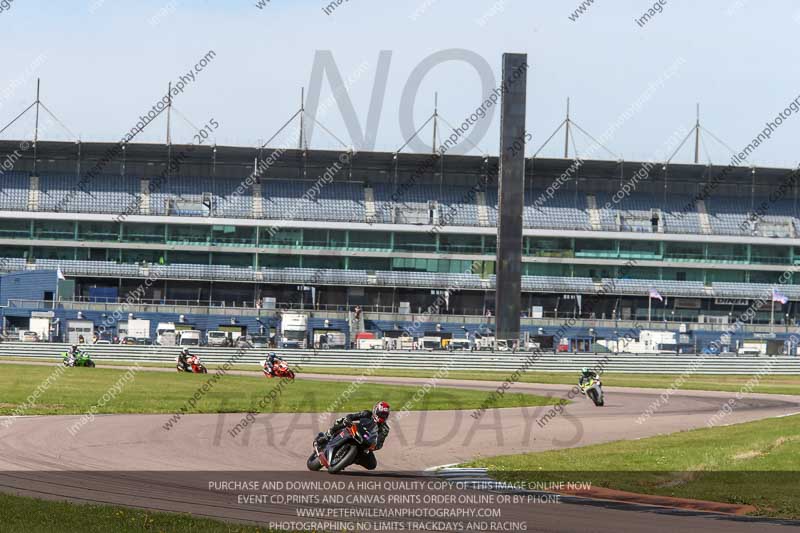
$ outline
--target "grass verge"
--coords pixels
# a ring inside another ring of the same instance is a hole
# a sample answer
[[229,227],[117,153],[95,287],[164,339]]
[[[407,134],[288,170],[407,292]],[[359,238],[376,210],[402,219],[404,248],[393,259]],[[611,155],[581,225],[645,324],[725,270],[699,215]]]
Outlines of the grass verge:
[[[684,378],[685,382],[681,389],[736,392],[751,379],[752,375],[729,375],[695,374]],[[603,377],[603,385],[609,386],[669,389],[680,374],[639,374],[605,373]],[[800,375],[770,375],[761,377],[759,382],[751,392],[762,393],[800,395]],[[520,377],[519,382],[529,383],[574,385],[577,381],[578,373],[560,372],[541,372],[529,371]],[[455,370],[449,372],[445,379],[464,379],[484,381],[503,381],[511,375],[513,371],[497,372],[459,371]],[[430,377],[438,371],[432,370],[411,371],[390,369],[381,369],[374,372],[374,376],[397,377]],[[363,370],[349,368],[305,367],[304,372],[336,375],[363,372]]]
[[[737,392],[753,377],[749,375],[720,375],[699,373],[684,377],[683,390],[700,390],[730,392]],[[604,373],[603,378],[604,385],[609,386],[669,389],[680,374],[640,374]],[[788,375],[775,374],[762,376],[750,392],[757,393],[800,395],[800,375]],[[574,384],[577,379],[577,373],[559,372],[539,372],[529,371],[521,376],[519,381],[526,383],[555,384]],[[452,370],[445,376],[439,376],[440,379],[464,379],[484,381],[505,381],[513,372],[485,371],[487,372]],[[437,374],[436,370],[378,369],[370,372],[373,377],[402,377],[429,378]],[[304,373],[359,376],[365,372],[363,368],[343,367],[339,368],[304,366]],[[232,370],[259,372],[256,364],[234,364]],[[175,368],[173,363],[141,363],[142,367],[167,368]],[[99,364],[109,366],[128,366],[132,363],[98,360]],[[5,360],[32,361],[28,358],[2,358]],[[211,371],[221,366],[212,363],[207,365]],[[44,361],[55,362],[56,358]]]
[[[164,372],[131,372],[133,378],[123,381],[126,369],[88,368],[71,368],[59,373],[57,366],[3,364],[0,374],[0,414],[12,414],[17,407],[26,403],[29,396],[51,377],[50,385],[35,398],[35,404],[19,414],[83,414],[97,404],[96,413],[175,413],[214,376],[213,371],[207,375]],[[389,402],[397,411],[409,402],[409,410],[476,409],[485,401],[488,392],[440,387],[431,388],[426,394],[418,394],[422,389],[418,385],[405,387],[364,383],[359,385],[299,378],[284,385],[282,393],[259,410],[256,405],[282,381],[261,376],[228,375],[220,376],[189,412],[200,413],[241,412],[254,410],[262,412],[325,412],[334,405],[336,412],[355,412],[370,407],[379,399]],[[508,392],[491,407],[541,406],[556,403],[556,399],[528,394]],[[102,402],[103,397],[109,398],[109,391],[116,392],[111,400]]]
[[468,466],[487,467],[494,478],[517,483],[544,482],[573,482],[633,492],[756,506],[758,515],[800,519],[800,415],[728,426],[695,430],[632,441],[620,441],[578,448],[537,453],[494,457],[473,462]]
[[7,533],[102,533],[110,532],[121,533],[163,532],[178,533],[278,533],[278,530],[229,523],[213,520],[193,517],[188,515],[146,511],[106,505],[82,504],[75,504],[63,501],[48,501],[0,493],[0,509],[2,509],[2,532]]

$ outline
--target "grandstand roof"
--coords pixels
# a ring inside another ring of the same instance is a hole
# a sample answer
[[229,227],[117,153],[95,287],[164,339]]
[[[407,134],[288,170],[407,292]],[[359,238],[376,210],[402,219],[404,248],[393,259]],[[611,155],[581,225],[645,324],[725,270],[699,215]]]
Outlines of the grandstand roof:
[[[268,157],[277,148],[265,148],[205,145],[172,145],[171,150],[164,144],[130,143],[125,146],[125,162],[128,173],[157,174],[172,154],[184,153],[185,164],[192,167],[192,174],[199,175],[214,162],[216,176],[242,177],[243,173],[252,171],[255,157]],[[118,143],[41,141],[37,145],[37,165],[42,171],[74,173],[79,146],[83,172],[88,171],[94,163],[115,147]],[[433,155],[405,153],[397,154],[386,152],[363,151],[354,155],[352,162],[354,170],[387,172],[413,173],[432,161]],[[289,149],[270,167],[276,171],[299,168],[304,165],[308,168],[325,168],[337,160],[343,151]],[[661,163],[657,163],[651,173],[653,177],[663,176],[665,167],[669,180],[697,182],[712,178],[722,172],[726,165],[670,164],[666,167]],[[640,161],[583,160],[578,175],[582,177],[617,179],[634,172],[646,162]],[[761,186],[779,182],[795,169],[763,167],[735,167],[724,176],[727,184],[751,184],[755,179]],[[444,155],[445,175],[466,174],[484,174],[487,162],[484,156]],[[574,159],[554,158],[528,159],[527,173],[556,177],[567,171],[574,163]],[[0,158],[19,150],[21,154],[16,170],[32,170],[33,149],[20,151],[21,140],[0,140]],[[118,165],[122,160],[121,155],[101,173],[110,174],[118,172]],[[488,157],[488,168],[496,168],[498,157]],[[436,161],[434,170],[438,172],[440,161]]]

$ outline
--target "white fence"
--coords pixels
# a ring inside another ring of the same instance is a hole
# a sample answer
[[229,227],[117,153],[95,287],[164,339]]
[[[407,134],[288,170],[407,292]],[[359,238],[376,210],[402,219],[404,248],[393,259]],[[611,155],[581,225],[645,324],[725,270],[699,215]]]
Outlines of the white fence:
[[[379,368],[413,370],[426,370],[446,367],[452,370],[505,371],[512,372],[525,367],[531,371],[550,372],[577,372],[580,368],[602,366],[605,372],[679,374],[691,368],[697,367],[696,373],[709,374],[755,374],[769,368],[769,373],[800,375],[800,357],[754,357],[750,356],[732,357],[685,355],[619,354],[574,354],[486,352],[369,351],[351,350],[275,350],[291,364],[319,367],[352,367],[367,368],[379,361]],[[173,347],[111,345],[80,345],[96,362],[113,361],[173,362],[180,348]],[[259,349],[211,348],[203,347],[190,350],[197,354],[207,363],[223,363],[230,361],[241,365],[256,364],[265,358],[269,350]],[[44,358],[58,357],[69,348],[69,344],[25,343],[1,343],[0,348],[0,359],[7,357]]]

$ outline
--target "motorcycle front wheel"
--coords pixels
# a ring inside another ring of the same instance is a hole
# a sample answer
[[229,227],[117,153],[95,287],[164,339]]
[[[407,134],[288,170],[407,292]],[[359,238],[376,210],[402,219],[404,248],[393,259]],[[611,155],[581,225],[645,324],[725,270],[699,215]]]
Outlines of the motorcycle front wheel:
[[595,405],[597,405],[598,401],[597,400],[597,393],[595,390],[591,389],[586,392],[588,397],[592,400]]
[[335,474],[340,472],[353,463],[358,453],[358,448],[354,445],[349,445],[347,450],[343,447],[337,450],[334,455],[331,464],[328,468],[328,473]]
[[93,368],[97,365],[92,361],[91,360],[87,362],[87,366],[91,368]]
[[317,453],[312,453],[310,457],[307,460],[307,466],[308,470],[313,471],[319,471],[322,467],[318,457]]

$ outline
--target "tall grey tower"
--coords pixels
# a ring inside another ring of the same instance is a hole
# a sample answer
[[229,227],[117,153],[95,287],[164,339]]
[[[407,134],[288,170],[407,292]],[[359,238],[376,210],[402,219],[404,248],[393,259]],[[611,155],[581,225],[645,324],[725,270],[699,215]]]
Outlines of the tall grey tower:
[[498,204],[499,218],[497,239],[496,280],[496,340],[517,341],[520,336],[522,246],[523,213],[524,197],[526,89],[527,73],[527,54],[515,54],[505,53],[503,57],[502,75],[503,87],[501,106],[499,184]]

